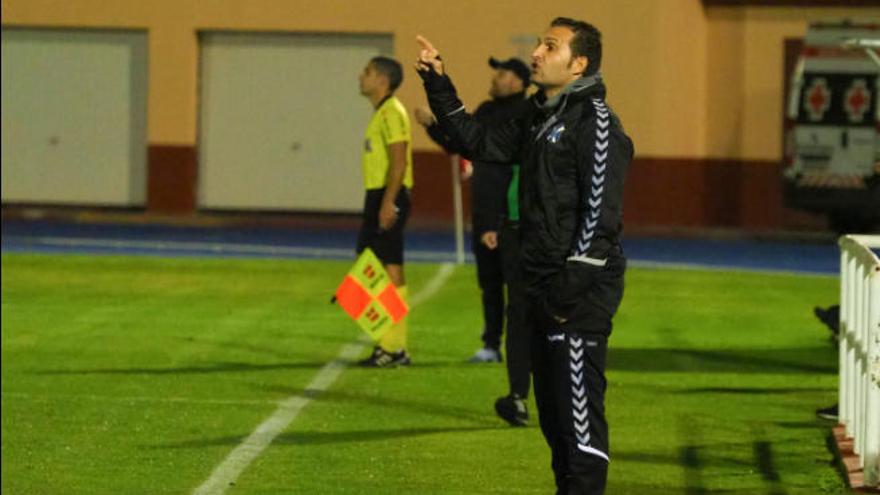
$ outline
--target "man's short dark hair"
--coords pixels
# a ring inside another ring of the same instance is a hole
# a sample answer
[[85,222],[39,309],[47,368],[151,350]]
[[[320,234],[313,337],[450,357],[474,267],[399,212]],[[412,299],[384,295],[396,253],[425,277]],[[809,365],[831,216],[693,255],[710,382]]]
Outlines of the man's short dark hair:
[[369,61],[377,71],[382,74],[388,79],[390,92],[392,93],[402,84],[403,78],[403,73],[401,64],[393,58],[382,56],[376,56]]
[[602,53],[601,33],[596,27],[586,22],[564,17],[558,17],[551,22],[551,27],[563,26],[568,28],[575,34],[570,43],[570,47],[573,58],[581,56],[587,57],[588,61],[588,66],[583,76],[594,75],[600,69]]

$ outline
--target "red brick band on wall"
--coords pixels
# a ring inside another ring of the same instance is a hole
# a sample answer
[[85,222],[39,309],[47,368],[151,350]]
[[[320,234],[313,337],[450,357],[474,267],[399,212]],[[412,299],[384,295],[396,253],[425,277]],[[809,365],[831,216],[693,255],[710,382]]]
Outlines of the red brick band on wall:
[[774,161],[678,158],[637,158],[633,162],[626,181],[624,201],[624,223],[627,228],[673,227],[728,228],[752,231],[791,229],[824,230],[826,221],[822,218],[788,209],[783,205],[781,164]]
[[[783,203],[781,165],[775,161],[681,158],[635,158],[627,177],[624,200],[624,223],[628,231],[657,228],[725,228],[758,231],[786,229],[809,230],[825,230],[826,223],[823,218],[785,208]],[[415,168],[415,185],[413,197],[413,222],[451,225],[453,220],[452,175],[448,155],[441,152],[416,152],[414,156]],[[470,200],[469,186],[467,182],[463,186],[463,200],[465,208],[465,218],[469,218]]]
[[[786,229],[825,230],[824,218],[787,209],[782,202],[781,164],[773,161],[681,158],[636,158],[629,171],[625,191],[624,223],[628,231],[658,228],[725,228],[758,231]],[[149,171],[147,211],[152,213],[191,214],[197,210],[197,160],[195,147],[152,145],[149,151]],[[412,226],[452,228],[454,220],[452,173],[449,155],[438,151],[415,151],[414,156],[415,187],[413,193]],[[461,186],[465,220],[470,219],[470,185],[465,181]]]
[[148,151],[148,168],[147,211],[151,213],[176,214],[191,214],[195,212],[197,207],[196,197],[197,191],[198,169],[196,150],[194,146],[150,145]]

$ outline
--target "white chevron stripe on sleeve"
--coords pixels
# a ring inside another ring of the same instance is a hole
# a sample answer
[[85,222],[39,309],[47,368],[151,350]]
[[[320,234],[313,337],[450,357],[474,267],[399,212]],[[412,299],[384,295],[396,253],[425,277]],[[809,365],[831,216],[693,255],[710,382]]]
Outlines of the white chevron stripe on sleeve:
[[591,181],[592,185],[589,196],[584,199],[584,205],[590,207],[590,213],[584,220],[581,231],[570,257],[577,258],[582,258],[586,257],[592,242],[601,212],[602,195],[604,191],[605,174],[609,152],[610,122],[611,112],[601,99],[593,99],[592,101],[596,116],[596,126]]

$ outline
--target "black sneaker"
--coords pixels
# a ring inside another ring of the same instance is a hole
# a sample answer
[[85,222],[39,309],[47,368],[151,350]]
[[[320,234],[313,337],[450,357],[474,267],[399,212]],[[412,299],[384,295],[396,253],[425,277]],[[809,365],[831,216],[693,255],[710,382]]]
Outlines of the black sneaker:
[[816,416],[821,419],[829,420],[834,421],[838,421],[838,404],[833,404],[835,405],[829,407],[816,410]]
[[411,364],[411,360],[405,349],[395,353],[389,353],[377,345],[370,356],[357,362],[359,366],[364,367],[387,368],[401,366],[407,366]]
[[518,427],[527,426],[528,422],[528,413],[526,404],[524,400],[515,395],[509,395],[497,399],[495,403],[495,409],[498,416],[505,420],[512,426]]

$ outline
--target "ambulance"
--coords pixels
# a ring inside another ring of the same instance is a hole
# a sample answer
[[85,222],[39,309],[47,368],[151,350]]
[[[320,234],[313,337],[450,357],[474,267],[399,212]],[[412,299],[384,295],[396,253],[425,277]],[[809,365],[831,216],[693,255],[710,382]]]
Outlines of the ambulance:
[[832,229],[840,233],[868,232],[880,228],[880,106],[877,102],[880,86],[880,20],[868,21],[846,21],[813,23],[809,26],[802,51],[790,83],[789,99],[786,106],[783,182],[785,203],[788,207],[828,215]]

